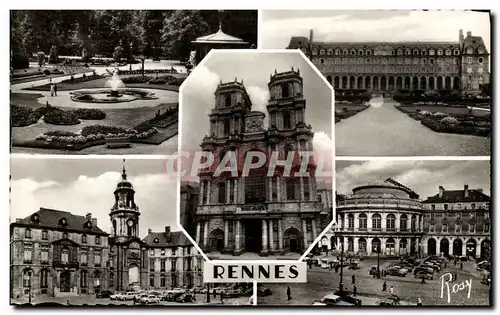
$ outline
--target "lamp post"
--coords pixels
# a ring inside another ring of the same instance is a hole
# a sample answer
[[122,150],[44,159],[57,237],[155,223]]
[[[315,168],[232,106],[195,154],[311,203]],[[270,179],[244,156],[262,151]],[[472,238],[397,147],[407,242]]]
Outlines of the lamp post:
[[134,43],[130,42],[129,51],[129,61],[130,65],[129,66],[129,70],[132,71],[132,56],[133,44]]
[[339,291],[342,292],[343,292],[343,269],[344,251],[344,241],[343,237],[340,239],[341,243],[341,248],[340,265],[340,274]]
[[380,278],[380,251],[381,247],[380,249],[380,244],[378,244],[376,250],[377,248],[377,278],[381,279]]
[[210,286],[208,282],[207,284],[207,296],[206,303],[210,303],[211,302],[210,299]]

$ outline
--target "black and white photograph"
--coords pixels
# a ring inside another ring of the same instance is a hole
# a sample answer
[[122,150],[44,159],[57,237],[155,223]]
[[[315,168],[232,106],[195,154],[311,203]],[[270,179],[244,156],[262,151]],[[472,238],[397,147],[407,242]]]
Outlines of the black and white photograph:
[[178,146],[178,101],[179,87],[189,74],[211,49],[228,49],[257,48],[257,11],[188,10],[11,10],[10,15],[10,97],[11,153],[59,154],[152,154],[165,155],[174,153]]
[[491,280],[492,220],[490,213],[490,160],[451,161],[373,161],[336,161],[336,223],[306,259],[309,265],[307,284],[258,285],[258,305],[405,306],[492,306]]
[[212,51],[193,72],[183,85],[180,94],[180,148],[182,173],[181,192],[180,223],[192,237],[210,260],[243,260],[276,259],[295,260],[300,258],[332,220],[332,208],[324,205],[318,193],[323,185],[332,187],[332,114],[333,90],[310,64],[302,53],[292,51],[258,52],[242,51]]
[[[82,159],[38,159],[17,157],[12,159],[10,225],[10,280],[11,285],[10,298],[11,304],[20,305],[26,304],[56,306],[61,305],[176,305],[187,303],[206,304],[206,288],[202,279],[203,258],[184,234],[177,228],[175,207],[167,207],[176,202],[176,181],[168,178],[164,172],[163,160]],[[247,297],[239,298],[246,303]]]
[[268,11],[262,11],[261,35],[261,49],[300,49],[305,53],[335,89],[335,140],[337,156],[489,156],[491,152],[491,96],[492,92],[490,80],[491,28],[490,11],[436,10],[371,10],[338,11],[334,10]]

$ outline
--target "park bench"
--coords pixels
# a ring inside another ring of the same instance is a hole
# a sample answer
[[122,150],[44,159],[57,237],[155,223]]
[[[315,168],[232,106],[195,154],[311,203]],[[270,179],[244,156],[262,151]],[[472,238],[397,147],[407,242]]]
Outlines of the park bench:
[[124,148],[128,148],[132,145],[131,144],[129,140],[129,137],[109,137],[105,138],[107,148],[112,149]]

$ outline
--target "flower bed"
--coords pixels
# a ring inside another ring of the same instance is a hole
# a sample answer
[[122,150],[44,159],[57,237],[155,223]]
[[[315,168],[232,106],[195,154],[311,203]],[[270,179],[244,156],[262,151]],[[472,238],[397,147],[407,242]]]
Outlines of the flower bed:
[[335,110],[335,121],[336,123],[341,121],[342,119],[346,119],[351,117],[367,109],[370,106],[364,106],[364,107],[357,109],[349,109],[345,107],[341,110]]
[[457,124],[450,121],[442,121],[448,117],[441,119],[429,116],[421,120],[421,123],[432,130],[438,132],[451,133],[473,135],[487,137],[491,135],[491,125],[488,126],[483,124],[478,125],[474,124],[466,123],[455,118],[451,117],[457,121]]
[[87,108],[78,108],[80,109],[72,110],[75,112],[79,119],[88,120],[101,120],[106,118],[106,113],[99,109]]
[[126,84],[142,83],[146,83],[148,82],[153,78],[150,76],[133,76],[129,77],[126,77],[122,78],[122,82]]
[[37,123],[39,119],[43,116],[43,112],[35,110],[28,107],[11,104],[10,107],[10,118],[12,127],[23,127],[31,125]]
[[60,83],[66,83],[75,84],[79,83],[86,82],[103,78],[103,77],[104,76],[95,74],[88,76],[86,76],[85,73],[82,77],[74,78],[72,75],[71,78],[63,81]]
[[45,111],[44,120],[47,124],[62,125],[75,125],[80,123],[79,116],[73,111],[65,111],[54,107],[50,107]]

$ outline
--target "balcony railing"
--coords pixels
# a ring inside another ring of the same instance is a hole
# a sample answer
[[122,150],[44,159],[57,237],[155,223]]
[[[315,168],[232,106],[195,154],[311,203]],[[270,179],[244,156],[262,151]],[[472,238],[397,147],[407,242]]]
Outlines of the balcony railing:
[[398,232],[405,233],[411,233],[409,232],[418,233],[423,231],[419,229],[398,228],[346,228],[340,227],[335,230],[341,232],[360,232],[371,233],[369,232],[378,233],[394,233]]
[[72,262],[54,261],[53,260],[52,266],[56,268],[78,268],[79,266],[79,262],[76,261]]

